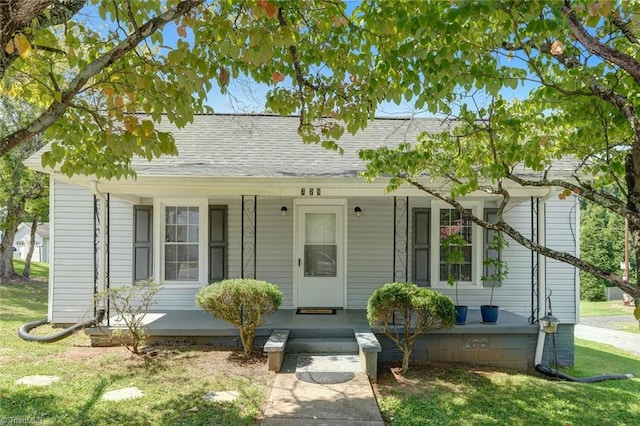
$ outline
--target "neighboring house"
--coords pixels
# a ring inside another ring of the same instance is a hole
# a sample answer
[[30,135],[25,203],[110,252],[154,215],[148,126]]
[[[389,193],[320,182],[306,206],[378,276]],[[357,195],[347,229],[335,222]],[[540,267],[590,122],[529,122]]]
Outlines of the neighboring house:
[[[155,310],[198,310],[194,296],[200,288],[224,277],[254,277],[277,284],[283,293],[282,310],[304,307],[334,307],[349,310],[364,310],[373,291],[388,281],[412,281],[454,297],[454,290],[449,286],[438,241],[442,228],[461,225],[468,242],[467,263],[458,270],[460,303],[475,308],[488,303],[490,291],[481,280],[487,235],[484,230],[459,218],[447,205],[411,187],[385,194],[386,178],[370,184],[356,176],[364,167],[357,154],[358,149],[415,141],[420,131],[439,131],[446,128],[436,119],[377,119],[355,136],[346,135],[339,141],[345,155],[303,143],[297,133],[298,119],[274,116],[197,115],[192,125],[173,131],[180,155],[148,161],[137,159],[132,163],[138,179],[100,180],[85,176],[66,177],[56,172],[51,173],[51,212],[52,249],[50,270],[49,319],[54,323],[72,323],[92,315],[96,289],[130,285],[135,281],[151,277],[164,284]],[[503,310],[533,321],[545,314],[545,289],[553,290],[553,313],[561,321],[567,362],[573,361],[573,328],[578,318],[578,275],[573,267],[535,255],[513,241],[501,256],[509,265],[510,275],[495,292],[494,301]],[[560,201],[551,188],[515,188],[505,216],[521,232],[557,249],[577,254],[579,245],[579,207],[576,199]],[[481,192],[459,201],[486,218],[494,213],[497,199]],[[38,154],[30,160],[30,166],[42,171]],[[559,169],[552,173],[567,175],[572,171]]]
[[[31,260],[35,262],[40,262],[49,263],[49,223],[39,223],[36,228],[35,245]],[[29,250],[31,238],[31,223],[22,222],[18,226],[14,239],[13,246],[17,249],[14,253],[14,257],[18,257],[24,260],[27,256]]]

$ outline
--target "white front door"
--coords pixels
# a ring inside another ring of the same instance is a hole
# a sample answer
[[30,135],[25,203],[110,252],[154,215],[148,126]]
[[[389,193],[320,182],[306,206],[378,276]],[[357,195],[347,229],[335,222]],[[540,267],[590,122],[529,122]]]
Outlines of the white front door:
[[297,307],[329,307],[340,308],[344,307],[344,227],[344,205],[298,205],[297,210]]

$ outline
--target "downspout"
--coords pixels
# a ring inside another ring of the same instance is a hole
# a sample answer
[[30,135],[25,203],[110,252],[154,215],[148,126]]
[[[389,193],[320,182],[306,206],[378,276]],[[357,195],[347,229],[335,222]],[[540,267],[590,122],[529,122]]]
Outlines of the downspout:
[[[106,289],[106,267],[107,263],[106,246],[106,232],[107,234],[106,223],[106,196],[98,188],[98,181],[92,181],[90,187],[91,191],[99,200],[99,216],[100,220],[99,227],[99,247],[98,270],[98,292],[104,292]],[[105,302],[104,300],[98,300],[96,303],[96,309],[106,309]]]
[[[546,308],[546,257],[538,253],[538,259],[539,271],[538,278],[539,282],[538,293],[538,318],[539,328],[535,355],[534,358],[534,367],[540,374],[560,380],[575,382],[591,383],[609,380],[617,380],[630,379],[636,377],[632,374],[605,374],[596,376],[580,378],[571,376],[561,372],[556,369],[551,368],[542,364],[542,359],[546,334],[543,330],[543,323],[539,320],[545,315],[541,315],[541,310]],[[546,203],[551,195],[551,187],[548,194],[541,198],[542,206],[538,211],[538,243],[544,247],[546,244]]]

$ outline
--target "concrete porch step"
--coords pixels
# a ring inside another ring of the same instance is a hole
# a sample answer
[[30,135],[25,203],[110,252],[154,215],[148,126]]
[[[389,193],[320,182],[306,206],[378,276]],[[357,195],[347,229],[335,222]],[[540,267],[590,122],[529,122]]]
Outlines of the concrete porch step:
[[336,327],[334,328],[291,328],[290,338],[354,338],[354,331],[353,327]]
[[308,354],[312,353],[319,354],[333,353],[338,354],[358,354],[358,345],[354,337],[318,337],[314,338],[310,337],[296,338],[290,338],[286,345],[286,353],[304,353]]

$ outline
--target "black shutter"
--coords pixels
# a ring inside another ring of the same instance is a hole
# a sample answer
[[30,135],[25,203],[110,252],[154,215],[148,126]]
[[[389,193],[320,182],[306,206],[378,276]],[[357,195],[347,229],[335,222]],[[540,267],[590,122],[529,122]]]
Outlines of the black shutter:
[[413,280],[417,285],[426,287],[430,286],[430,222],[430,209],[426,208],[415,208],[413,211]]
[[152,206],[134,206],[134,247],[133,254],[134,276],[134,281],[146,280],[152,277],[152,242],[153,228],[152,213],[153,211]]
[[226,264],[227,244],[227,233],[226,214],[227,210],[225,206],[209,206],[209,282],[215,282],[226,278],[227,272]]

